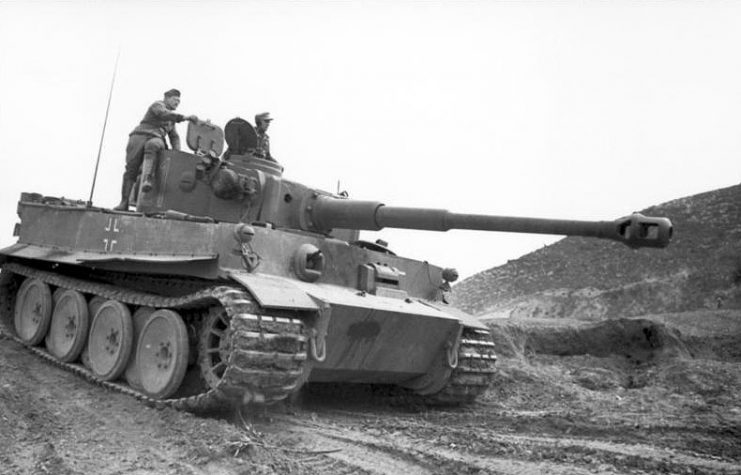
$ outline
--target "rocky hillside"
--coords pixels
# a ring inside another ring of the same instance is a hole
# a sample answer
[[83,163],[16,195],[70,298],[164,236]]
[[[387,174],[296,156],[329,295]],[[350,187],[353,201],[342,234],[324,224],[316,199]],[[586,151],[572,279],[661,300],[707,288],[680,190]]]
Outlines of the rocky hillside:
[[674,239],[668,248],[634,250],[618,243],[585,238],[569,237],[501,266],[484,271],[461,282],[454,289],[454,304],[480,317],[547,318],[570,318],[590,320],[670,312],[680,312],[708,308],[741,308],[741,186],[734,186],[676,200],[643,210],[643,214],[669,217],[674,225]]

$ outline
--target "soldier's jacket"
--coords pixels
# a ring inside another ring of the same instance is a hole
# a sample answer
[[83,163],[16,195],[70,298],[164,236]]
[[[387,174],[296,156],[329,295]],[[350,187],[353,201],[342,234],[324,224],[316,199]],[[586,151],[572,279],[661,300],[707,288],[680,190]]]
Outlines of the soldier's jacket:
[[175,112],[167,107],[164,101],[155,101],[148,109],[139,125],[129,135],[143,135],[151,137],[158,137],[165,141],[165,136],[169,136],[171,147],[176,150],[180,150],[180,139],[175,127],[175,123],[181,122],[185,119],[184,115]]
[[270,152],[269,136],[265,133],[261,134],[257,130],[257,142],[256,151],[267,159],[270,160],[275,161],[271,155]]

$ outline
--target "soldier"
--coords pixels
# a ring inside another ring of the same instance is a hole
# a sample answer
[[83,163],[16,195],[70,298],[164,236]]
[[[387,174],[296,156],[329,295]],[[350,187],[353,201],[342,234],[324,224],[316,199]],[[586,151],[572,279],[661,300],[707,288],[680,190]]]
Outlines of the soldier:
[[152,190],[154,175],[161,152],[167,148],[165,140],[165,135],[169,137],[171,149],[180,150],[180,139],[174,125],[185,120],[196,123],[198,119],[195,115],[185,116],[175,112],[180,102],[180,91],[172,89],[165,92],[163,100],[154,102],[148,109],[144,117],[140,123],[130,134],[126,152],[126,165],[123,177],[121,202],[113,209],[118,210],[128,210],[130,194],[141,168],[142,183],[141,191],[146,193]]
[[273,120],[268,112],[263,112],[255,116],[257,139],[257,145],[256,150],[257,154],[268,160],[277,161],[271,156],[270,152],[269,137],[266,132],[272,120]]

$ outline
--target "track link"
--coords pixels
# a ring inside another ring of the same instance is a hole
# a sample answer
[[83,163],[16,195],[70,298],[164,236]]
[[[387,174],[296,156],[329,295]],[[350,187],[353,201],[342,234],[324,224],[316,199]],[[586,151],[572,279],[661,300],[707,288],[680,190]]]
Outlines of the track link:
[[[303,322],[298,319],[260,315],[258,306],[247,293],[239,288],[223,285],[204,288],[183,296],[167,297],[74,278],[13,263],[5,263],[0,274],[0,334],[21,344],[40,357],[95,384],[129,395],[155,407],[172,407],[179,410],[195,412],[240,405],[247,402],[256,401],[267,404],[281,400],[297,389],[302,380],[306,357],[306,338]],[[220,305],[228,316],[229,326],[227,333],[229,355],[225,361],[226,367],[221,378],[202,393],[186,397],[157,400],[122,383],[102,381],[81,364],[60,362],[41,347],[30,347],[17,337],[12,322],[14,298],[18,283],[16,276],[35,278],[55,287],[77,290],[82,293],[119,301],[126,304],[179,310],[204,309]]]
[[496,357],[491,335],[488,331],[469,327],[464,327],[459,345],[458,356],[458,364],[452,373],[445,387],[440,391],[434,394],[425,396],[425,400],[432,404],[454,405],[471,403],[488,388],[496,371],[495,367]]

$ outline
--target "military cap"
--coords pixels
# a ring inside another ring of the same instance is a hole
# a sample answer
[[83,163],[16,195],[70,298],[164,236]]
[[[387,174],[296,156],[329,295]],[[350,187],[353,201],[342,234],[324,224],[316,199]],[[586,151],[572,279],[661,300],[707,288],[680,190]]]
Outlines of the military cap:
[[180,91],[176,89],[173,88],[165,92],[164,95],[166,97],[176,96],[180,97],[181,95]]
[[256,122],[263,121],[269,121],[273,120],[269,112],[265,112],[255,115],[255,120]]

